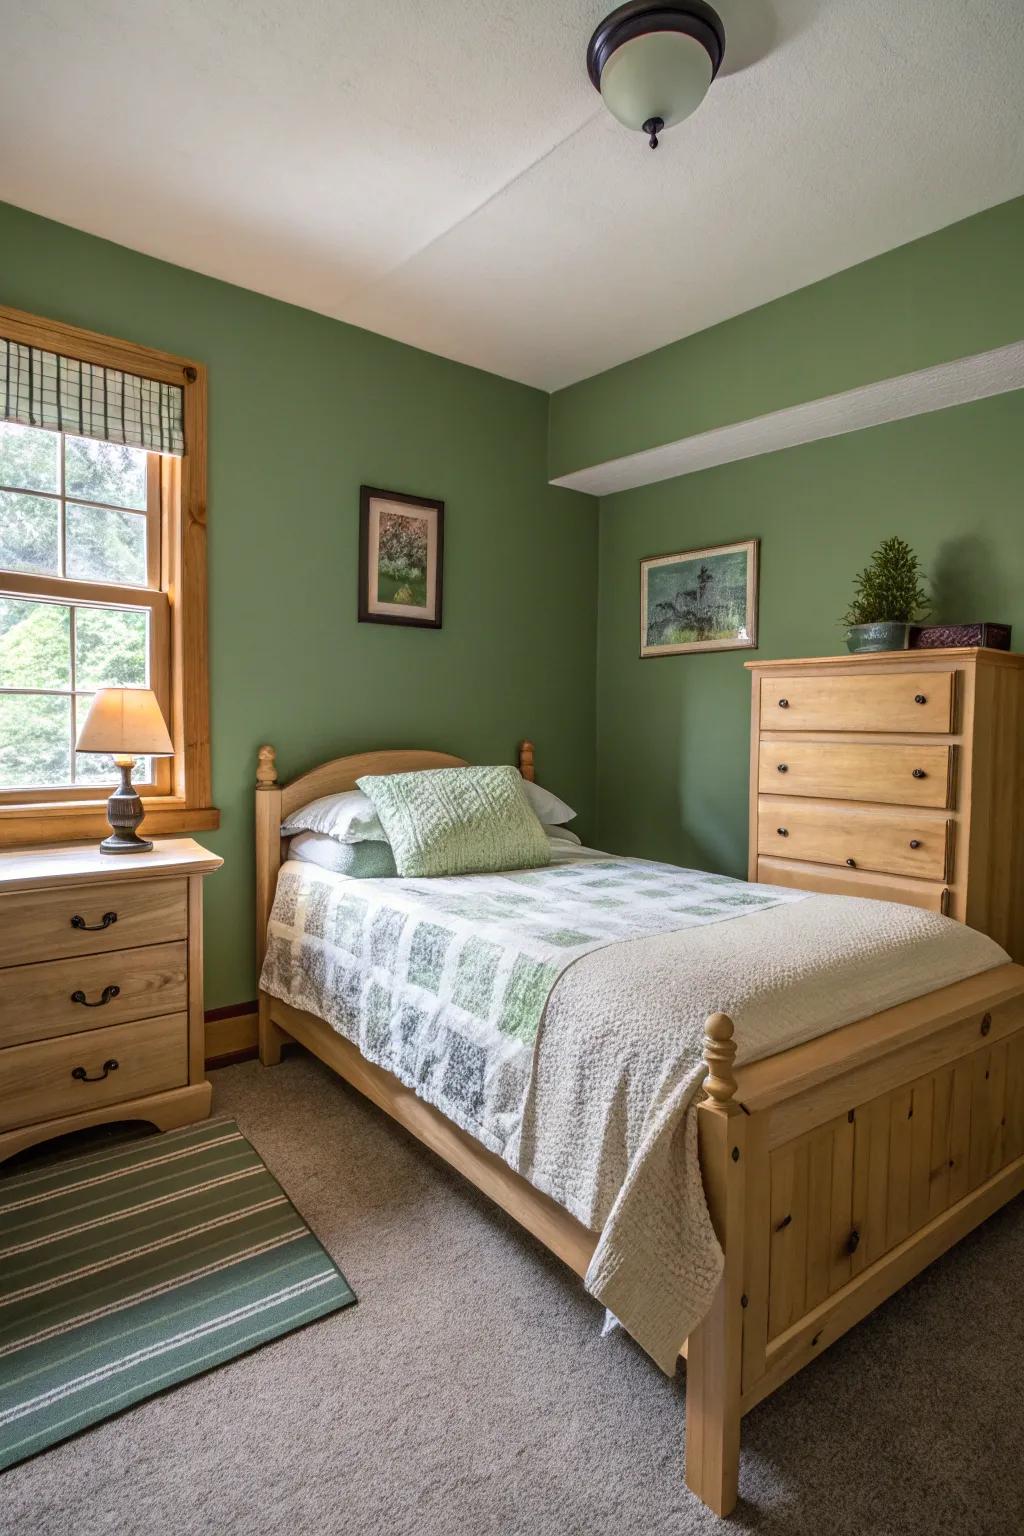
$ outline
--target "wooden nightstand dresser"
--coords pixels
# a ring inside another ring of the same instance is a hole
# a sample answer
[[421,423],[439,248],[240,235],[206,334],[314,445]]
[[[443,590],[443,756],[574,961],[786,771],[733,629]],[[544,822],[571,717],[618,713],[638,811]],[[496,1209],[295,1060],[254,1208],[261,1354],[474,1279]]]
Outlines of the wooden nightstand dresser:
[[208,1116],[212,1089],[205,1078],[202,949],[202,889],[204,876],[218,869],[223,861],[188,838],[156,840],[153,852],[117,858],[101,854],[96,845],[65,845],[0,852],[0,1160],[32,1144],[88,1126],[120,1120],[145,1120],[167,1130]]

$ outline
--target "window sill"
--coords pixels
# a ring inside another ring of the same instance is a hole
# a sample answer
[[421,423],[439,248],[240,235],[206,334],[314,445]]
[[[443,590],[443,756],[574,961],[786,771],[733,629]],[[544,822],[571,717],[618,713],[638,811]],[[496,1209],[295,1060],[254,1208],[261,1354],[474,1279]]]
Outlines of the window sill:
[[[0,805],[0,847],[12,847],[102,838],[109,833],[105,799],[94,801],[74,801]],[[144,797],[145,816],[141,835],[176,835],[181,833],[215,830],[220,826],[220,811],[214,807],[190,807],[182,798],[170,796]]]

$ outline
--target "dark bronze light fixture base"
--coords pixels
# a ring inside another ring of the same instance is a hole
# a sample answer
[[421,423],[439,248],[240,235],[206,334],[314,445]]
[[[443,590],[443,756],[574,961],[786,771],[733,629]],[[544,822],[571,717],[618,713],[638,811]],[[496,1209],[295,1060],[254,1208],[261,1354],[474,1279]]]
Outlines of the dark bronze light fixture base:
[[138,836],[136,829],[143,820],[145,812],[141,798],[131,782],[131,776],[134,760],[118,763],[121,780],[120,785],[107,801],[107,817],[113,833],[99,844],[100,852],[107,854],[129,854],[152,851],[153,843]]

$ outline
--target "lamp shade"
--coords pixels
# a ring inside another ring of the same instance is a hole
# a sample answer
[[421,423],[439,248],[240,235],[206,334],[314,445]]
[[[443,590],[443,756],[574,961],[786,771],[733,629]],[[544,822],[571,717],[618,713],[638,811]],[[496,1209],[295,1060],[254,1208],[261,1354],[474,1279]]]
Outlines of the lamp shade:
[[110,753],[116,756],[171,756],[175,750],[157,700],[152,690],[141,688],[105,688],[97,692],[77,738],[77,750],[85,752]]

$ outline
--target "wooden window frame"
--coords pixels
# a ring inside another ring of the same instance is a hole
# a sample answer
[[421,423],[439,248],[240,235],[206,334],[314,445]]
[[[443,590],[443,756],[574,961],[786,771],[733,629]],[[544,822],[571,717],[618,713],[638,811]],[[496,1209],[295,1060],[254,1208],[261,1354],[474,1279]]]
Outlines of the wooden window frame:
[[[166,649],[169,656],[169,693],[162,700],[175,751],[166,777],[146,793],[145,827],[150,836],[217,829],[221,813],[212,803],[209,720],[206,524],[207,450],[207,375],[203,364],[0,305],[0,333],[8,339],[91,363],[183,387],[185,452],[181,458],[151,455],[152,472],[160,475],[160,578],[158,588],[106,587],[108,603],[149,608],[157,630],[153,650]],[[91,839],[107,835],[106,792],[90,786],[88,790],[27,791],[14,802],[0,804],[0,847]],[[18,575],[17,586],[29,597],[33,587],[41,595],[88,604],[103,584]]]

